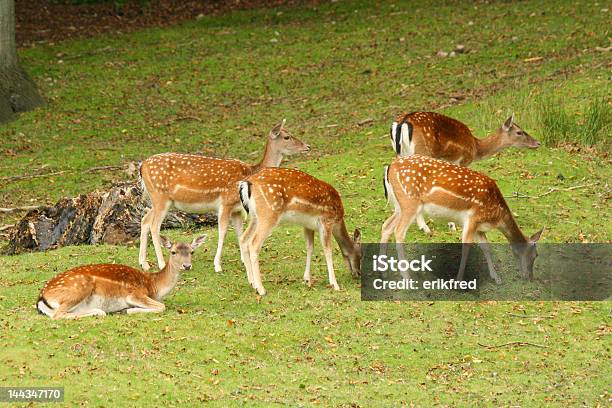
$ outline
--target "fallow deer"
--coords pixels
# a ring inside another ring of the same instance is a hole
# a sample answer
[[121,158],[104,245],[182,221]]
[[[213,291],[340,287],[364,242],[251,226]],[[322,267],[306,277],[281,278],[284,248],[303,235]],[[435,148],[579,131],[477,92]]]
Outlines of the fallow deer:
[[140,313],[159,313],[165,311],[165,305],[160,301],[175,287],[181,270],[190,270],[192,266],[192,253],[205,241],[205,235],[195,239],[191,244],[181,243],[173,244],[162,235],[161,240],[163,245],[170,250],[169,261],[161,271],[156,273],[148,273],[125,265],[113,264],[86,265],[77,267],[61,273],[46,283],[40,293],[37,305],[38,311],[54,319],[71,319],[96,315],[104,316],[108,313],[125,311],[129,314]]
[[467,168],[444,161],[418,155],[406,157],[396,157],[390,166],[385,166],[384,177],[385,190],[388,198],[395,206],[394,214],[385,221],[382,227],[381,242],[386,243],[394,231],[396,243],[403,243],[408,228],[419,214],[426,213],[436,218],[444,218],[463,224],[462,241],[464,245],[457,279],[462,281],[471,243],[476,239],[480,243],[486,259],[491,277],[497,283],[501,282],[495,270],[485,233],[492,229],[498,229],[505,235],[520,263],[521,272],[529,279],[533,279],[533,265],[537,255],[536,243],[540,238],[544,228],[528,238],[524,235],[515,221],[513,215],[495,181],[487,176]]
[[[432,157],[468,167],[472,162],[489,157],[508,147],[531,148],[538,148],[540,143],[519,127],[514,121],[514,114],[507,119],[496,132],[483,139],[475,138],[468,127],[460,121],[435,112],[412,112],[400,116],[391,124],[390,135],[392,146],[398,156],[408,156],[416,154]],[[432,233],[422,216],[418,215],[416,220],[419,228],[427,234]],[[455,224],[451,223],[452,230]]]
[[285,119],[270,131],[262,160],[257,164],[251,165],[238,160],[214,158],[191,154],[169,153],[159,154],[146,159],[139,168],[143,186],[150,198],[153,207],[144,216],[141,222],[141,228],[139,262],[142,268],[147,271],[150,267],[146,258],[148,234],[150,230],[160,270],[165,266],[159,238],[161,224],[171,206],[180,210],[193,213],[202,213],[216,210],[218,218],[218,243],[214,263],[214,271],[221,272],[221,256],[226,233],[231,219],[238,238],[242,233],[242,209],[236,186],[239,181],[265,167],[278,167],[284,156],[310,151],[310,146],[295,138],[284,128]]
[[489,157],[508,147],[531,148],[538,148],[540,143],[519,127],[514,121],[514,115],[508,118],[496,132],[483,139],[475,138],[468,127],[460,121],[435,112],[413,112],[399,116],[396,121],[392,123],[390,132],[391,142],[396,154],[400,156],[408,156],[416,154],[427,156],[466,166],[475,161]]
[[314,232],[319,231],[328,271],[329,281],[334,290],[339,290],[334,271],[332,255],[332,236],[336,240],[353,276],[359,275],[361,266],[361,233],[356,228],[352,237],[348,234],[344,219],[344,209],[339,193],[330,185],[299,170],[280,168],[266,168],[239,183],[240,197],[244,207],[250,218],[250,224],[240,239],[242,259],[246,269],[249,282],[259,295],[265,295],[266,291],[262,284],[259,265],[259,254],[264,241],[269,236],[276,225],[282,222],[297,224],[303,226],[306,243],[306,265],[303,279],[310,287],[311,283],[311,263],[314,241]]

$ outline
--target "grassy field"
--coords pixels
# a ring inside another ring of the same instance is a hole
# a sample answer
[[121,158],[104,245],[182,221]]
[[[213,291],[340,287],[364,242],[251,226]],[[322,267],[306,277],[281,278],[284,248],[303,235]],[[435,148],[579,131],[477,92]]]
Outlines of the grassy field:
[[[172,27],[21,50],[22,61],[50,102],[47,106],[0,127],[0,207],[53,203],[59,198],[106,187],[125,176],[122,171],[86,172],[90,167],[123,164],[169,150],[258,160],[269,127],[285,117],[293,134],[314,146],[310,155],[291,158],[285,165],[299,168],[334,184],[343,196],[349,228],[361,227],[365,242],[378,242],[381,224],[390,213],[382,192],[382,167],[394,157],[387,135],[390,120],[404,110],[436,109],[465,121],[479,137],[491,132],[512,112],[525,130],[548,145],[535,151],[509,150],[472,166],[495,178],[506,195],[517,193],[539,198],[508,198],[519,224],[530,234],[546,225],[543,242],[611,242],[610,197],[610,57],[596,48],[609,46],[610,13],[601,2],[544,0],[515,3],[432,2],[415,4],[399,2],[338,2],[315,7],[242,11]],[[36,314],[33,306],[43,282],[62,270],[85,263],[116,262],[137,266],[137,246],[68,247],[49,252],[0,257],[0,384],[4,386],[51,385],[66,387],[66,406],[175,406],[208,402],[213,406],[241,405],[350,406],[610,406],[610,302],[360,302],[359,283],[351,278],[336,250],[335,261],[341,292],[335,293],[326,286],[325,264],[317,240],[313,265],[314,287],[301,285],[305,252],[301,229],[283,225],[269,238],[262,252],[262,269],[268,296],[258,299],[247,284],[233,231],[227,236],[223,274],[212,271],[217,230],[206,230],[210,237],[175,291],[167,297],[164,315],[116,316],[57,322]],[[460,238],[441,222],[429,222],[435,232],[430,238],[411,227],[407,241],[456,243]],[[603,112],[593,139],[581,136],[596,101]],[[62,175],[6,182],[8,176],[64,171]],[[452,57],[437,57],[438,50],[449,51],[463,43],[470,52]],[[170,238],[187,240],[202,231],[167,231]],[[2,215],[0,224],[14,223],[16,215]],[[502,242],[501,234],[490,234],[491,241]]]

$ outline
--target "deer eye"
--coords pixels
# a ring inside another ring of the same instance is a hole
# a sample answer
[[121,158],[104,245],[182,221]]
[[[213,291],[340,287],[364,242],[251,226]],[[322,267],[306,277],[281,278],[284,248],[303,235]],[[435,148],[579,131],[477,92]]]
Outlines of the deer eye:
[[518,130],[517,135],[519,135],[519,136],[524,134],[524,132],[523,131],[519,131]]
[[176,255],[177,252],[175,251],[171,251],[171,255]]
[[285,140],[289,140],[290,138],[291,137],[287,135],[285,136],[284,137]]

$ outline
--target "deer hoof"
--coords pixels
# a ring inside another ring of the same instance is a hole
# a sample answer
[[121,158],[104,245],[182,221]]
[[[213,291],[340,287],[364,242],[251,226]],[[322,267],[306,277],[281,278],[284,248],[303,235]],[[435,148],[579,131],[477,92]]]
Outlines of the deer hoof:
[[431,229],[427,226],[422,226],[424,227],[420,229],[427,235],[432,235],[432,233]]

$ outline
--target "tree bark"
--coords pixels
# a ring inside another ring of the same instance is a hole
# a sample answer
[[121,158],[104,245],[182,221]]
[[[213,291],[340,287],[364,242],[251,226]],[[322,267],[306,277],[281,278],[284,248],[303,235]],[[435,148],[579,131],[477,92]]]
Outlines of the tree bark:
[[36,85],[22,68],[17,57],[15,39],[15,7],[14,0],[0,0],[0,123],[8,121],[14,118],[16,113],[30,110],[43,104],[44,100],[40,95]]

